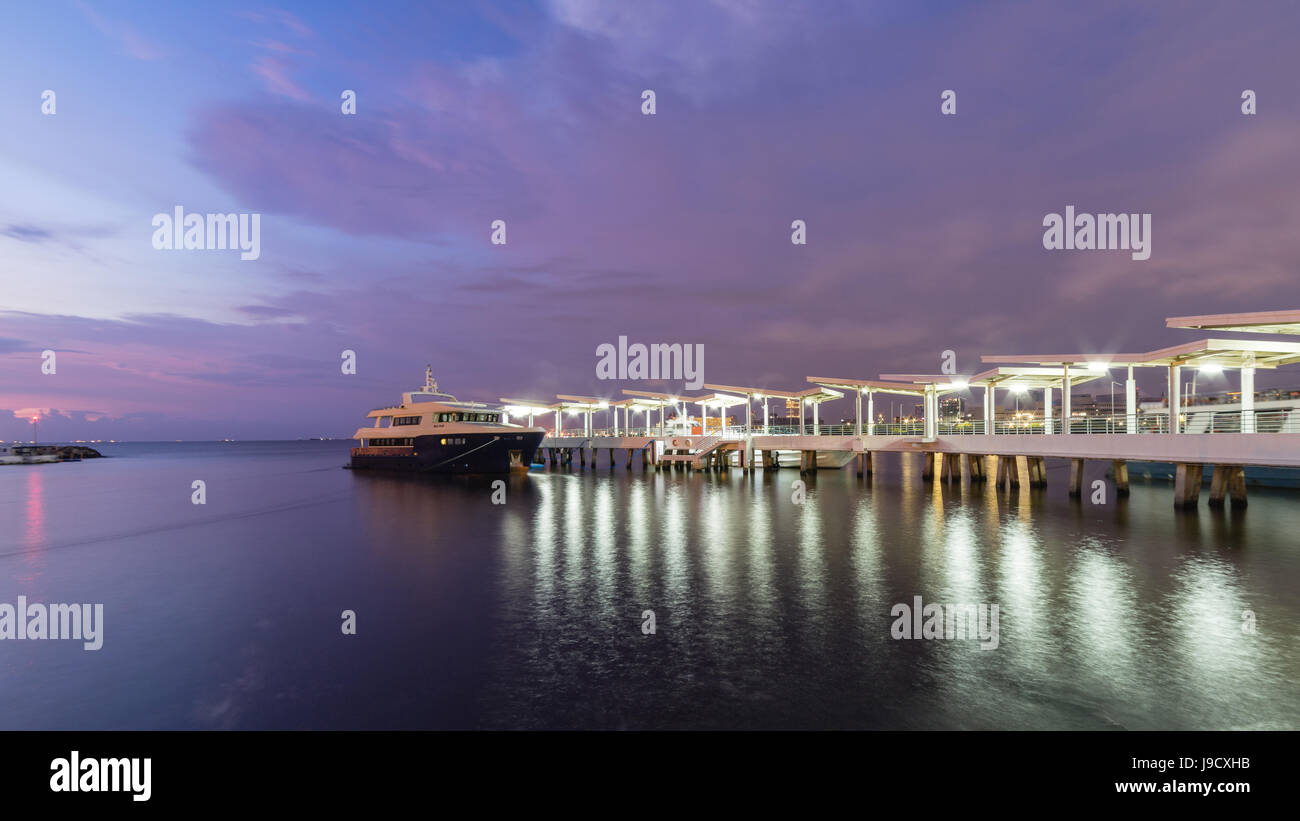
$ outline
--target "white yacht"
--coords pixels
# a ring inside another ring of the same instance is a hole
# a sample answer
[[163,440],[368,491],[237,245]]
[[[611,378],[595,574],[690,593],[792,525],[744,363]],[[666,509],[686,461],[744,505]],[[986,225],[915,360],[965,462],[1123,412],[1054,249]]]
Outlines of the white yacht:
[[439,391],[429,366],[423,388],[402,394],[402,404],[369,411],[371,425],[357,430],[353,438],[360,440],[360,446],[352,449],[351,468],[372,469],[427,473],[504,473],[514,470],[527,471],[545,434],[544,428],[530,428],[508,423],[505,409],[480,403],[457,401],[455,397]]

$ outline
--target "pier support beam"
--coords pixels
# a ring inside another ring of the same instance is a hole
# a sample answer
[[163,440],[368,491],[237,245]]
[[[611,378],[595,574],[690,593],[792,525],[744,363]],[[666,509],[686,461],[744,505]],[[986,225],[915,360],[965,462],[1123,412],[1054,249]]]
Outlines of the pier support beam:
[[1230,496],[1233,509],[1238,509],[1247,507],[1244,467],[1237,465],[1214,465],[1212,474],[1210,496],[1208,503],[1210,507],[1222,507],[1226,496]]
[[1062,408],[1061,414],[1062,418],[1062,433],[1067,434],[1071,433],[1070,427],[1072,408],[1071,410],[1072,387],[1069,363],[1065,363],[1063,367],[1062,390],[1061,402]]
[[1016,486],[1023,484],[1033,486],[1032,461],[1032,457],[1024,456],[1016,456],[1014,460],[1016,477]]
[[1084,459],[1070,459],[1069,486],[1069,496],[1072,498],[1080,498],[1082,493],[1084,463]]
[[1228,488],[1232,506],[1235,509],[1241,509],[1247,507],[1246,486],[1243,466],[1236,466],[1235,470],[1230,476],[1228,482]]
[[941,480],[947,481],[950,484],[955,481],[960,483],[962,475],[961,464],[961,455],[954,453],[941,453],[942,465]]
[[873,472],[873,454],[867,450],[859,454],[857,472],[857,477],[870,476]]
[[934,470],[934,460],[936,454],[929,452],[924,452],[922,455],[922,477],[923,481],[932,481]]
[[987,479],[984,469],[984,457],[980,455],[963,454],[961,459],[965,464],[966,470],[972,483],[983,482]]
[[1138,427],[1136,403],[1137,392],[1133,366],[1129,364],[1125,384],[1125,402],[1126,410],[1125,425],[1127,434],[1138,434]]
[[[1240,370],[1241,402],[1241,414],[1240,429],[1242,433],[1256,433],[1255,402],[1255,372],[1254,355],[1250,354],[1250,364],[1243,364]],[[1216,466],[1216,476],[1218,471]]]
[[1180,433],[1179,417],[1181,410],[1181,366],[1171,364],[1168,368],[1167,400],[1168,404],[1168,433]]
[[1045,487],[1047,483],[1045,457],[1037,456],[1026,457],[1029,482],[1032,487]]
[[999,485],[1005,484],[1012,488],[1018,488],[1021,483],[1021,474],[1022,464],[1025,464],[1026,480],[1027,478],[1027,465],[1023,456],[997,456],[998,464],[996,482]]
[[1130,496],[1129,475],[1126,460],[1113,460],[1113,471],[1117,496]]
[[[1199,501],[1199,495],[1203,479],[1203,464],[1180,463],[1176,465],[1175,482],[1175,495],[1174,504],[1176,508],[1196,508]],[[1177,409],[1175,405],[1174,418],[1176,419]]]
[[817,471],[817,451],[813,450],[801,451],[801,464],[800,469],[801,473],[809,473]]

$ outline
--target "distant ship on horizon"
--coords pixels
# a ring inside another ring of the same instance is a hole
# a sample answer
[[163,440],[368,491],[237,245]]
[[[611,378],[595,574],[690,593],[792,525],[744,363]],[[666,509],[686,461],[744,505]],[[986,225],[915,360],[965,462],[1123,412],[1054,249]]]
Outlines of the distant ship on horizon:
[[[449,394],[440,392],[429,365],[422,388],[402,394],[402,404],[371,410],[366,417],[374,421],[371,426],[359,428],[353,436],[361,445],[352,449],[350,468],[425,473],[503,473],[528,470],[546,431],[541,428],[530,428],[509,423],[504,408],[473,402],[461,402]],[[429,397],[432,401],[417,402],[416,397]]]

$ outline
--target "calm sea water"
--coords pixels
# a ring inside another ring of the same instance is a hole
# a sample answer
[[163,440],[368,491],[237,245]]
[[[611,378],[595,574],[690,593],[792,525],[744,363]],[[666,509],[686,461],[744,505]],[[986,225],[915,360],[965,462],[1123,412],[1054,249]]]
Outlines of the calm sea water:
[[[988,486],[924,484],[916,460],[879,456],[877,476],[865,482],[849,471],[823,472],[809,482],[805,504],[790,501],[796,469],[746,476],[565,468],[509,478],[505,505],[493,505],[490,479],[390,477],[346,471],[347,441],[104,445],[107,460],[0,468],[0,602],[100,602],[105,608],[103,649],[89,653],[72,641],[0,641],[0,728],[1300,728],[1300,493],[1253,489],[1248,510],[1177,514],[1169,484],[1134,485],[1132,498],[1099,506],[1067,499],[1064,465],[1050,465],[1047,490],[996,491]],[[926,602],[998,604],[998,649],[981,650],[977,641],[893,640],[891,608],[920,594]],[[341,633],[343,610],[356,611],[357,635]],[[195,479],[206,482],[206,506],[190,503]],[[644,610],[654,610],[656,633],[642,634]],[[1246,610],[1255,613],[1255,633],[1242,631]]]

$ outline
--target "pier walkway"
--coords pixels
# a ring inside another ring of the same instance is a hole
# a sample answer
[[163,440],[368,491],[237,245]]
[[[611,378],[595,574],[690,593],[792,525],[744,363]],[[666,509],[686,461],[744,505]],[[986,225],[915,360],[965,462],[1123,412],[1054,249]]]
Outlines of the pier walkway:
[[[613,467],[615,451],[627,451],[627,467],[641,453],[643,466],[665,469],[770,469],[798,462],[801,471],[841,467],[857,459],[859,474],[870,473],[872,453],[922,453],[925,479],[985,481],[990,471],[996,480],[1011,485],[1045,483],[1045,458],[1070,461],[1070,494],[1080,495],[1084,461],[1111,462],[1117,491],[1127,493],[1129,460],[1175,464],[1175,506],[1196,506],[1206,467],[1213,470],[1209,503],[1246,506],[1244,468],[1251,466],[1300,468],[1300,407],[1285,401],[1255,402],[1255,370],[1300,362],[1300,342],[1208,339],[1137,354],[998,355],[981,358],[995,367],[974,375],[883,374],[878,380],[808,376],[811,389],[792,391],[708,384],[711,393],[697,397],[625,389],[622,401],[562,394],[556,404],[504,399],[511,414],[528,417],[554,413],[555,424],[541,445],[539,458],[552,463],[595,465],[602,450]],[[1168,326],[1248,333],[1300,334],[1300,310],[1168,319]],[[1218,375],[1228,368],[1240,372],[1240,401],[1231,405],[1193,405],[1182,402],[1182,368]],[[1078,417],[1071,410],[1072,387],[1126,368],[1122,406],[1104,417]],[[1165,409],[1152,412],[1137,409],[1134,368],[1164,368],[1168,377]],[[923,411],[920,422],[881,422],[874,410],[876,393],[918,398]],[[969,396],[973,389],[983,389],[982,419],[944,420],[940,412],[941,398],[954,394]],[[998,391],[1018,396],[1041,393],[1043,417],[998,419]],[[822,425],[818,417],[819,404],[851,394],[856,402],[854,424]],[[797,425],[770,426],[769,398],[799,406]],[[666,411],[671,408],[677,420],[690,420],[687,404],[700,406],[699,426],[667,422]],[[745,424],[725,426],[727,408],[744,407]],[[582,430],[564,430],[564,414],[582,416]],[[592,415],[601,411],[613,424],[595,429]],[[754,402],[762,402],[761,425],[753,412]],[[1060,396],[1059,414],[1052,409],[1055,392]],[[805,408],[811,404],[812,420],[807,422]]]

